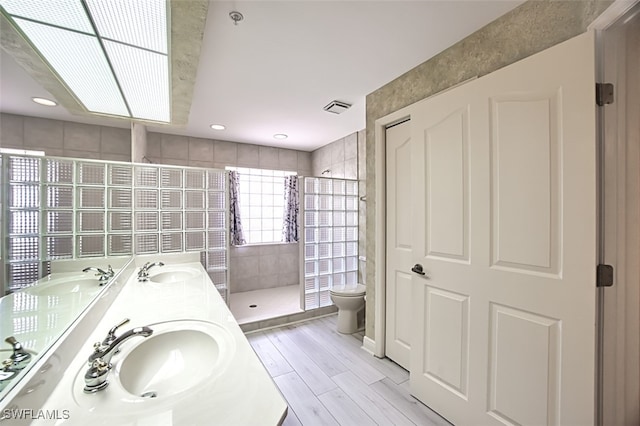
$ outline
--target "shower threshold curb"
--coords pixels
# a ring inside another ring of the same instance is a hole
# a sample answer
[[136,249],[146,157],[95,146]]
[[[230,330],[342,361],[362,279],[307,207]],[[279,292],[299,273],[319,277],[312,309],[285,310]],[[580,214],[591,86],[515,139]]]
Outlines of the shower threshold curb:
[[241,324],[240,327],[245,334],[260,331],[267,329],[279,327],[285,325],[302,322],[320,317],[332,315],[336,314],[339,311],[335,305],[314,309],[309,311],[292,314],[289,314],[277,317]]

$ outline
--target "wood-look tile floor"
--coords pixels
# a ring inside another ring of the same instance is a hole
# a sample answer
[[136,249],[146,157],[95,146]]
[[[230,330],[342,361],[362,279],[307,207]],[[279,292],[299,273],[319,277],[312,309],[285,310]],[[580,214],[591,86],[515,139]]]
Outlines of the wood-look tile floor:
[[361,349],[363,334],[343,335],[336,331],[336,315],[289,326],[248,334],[248,339],[287,401],[289,410],[283,425],[340,425],[349,426],[372,425],[429,425],[448,426],[449,423],[409,394],[409,373],[389,359],[378,359]]

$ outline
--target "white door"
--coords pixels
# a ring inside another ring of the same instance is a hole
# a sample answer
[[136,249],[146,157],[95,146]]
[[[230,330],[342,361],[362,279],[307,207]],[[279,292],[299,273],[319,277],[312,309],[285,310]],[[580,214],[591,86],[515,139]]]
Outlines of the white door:
[[386,213],[386,318],[385,351],[387,356],[406,369],[409,369],[410,355],[411,314],[412,278],[410,270],[413,250],[412,210],[413,206],[411,187],[411,131],[410,120],[386,129]]
[[594,423],[595,363],[596,167],[594,76],[594,38],[588,33],[416,105],[411,114],[413,191],[419,195],[414,206],[414,262],[422,264],[426,275],[413,274],[413,308],[416,321],[411,339],[411,392],[451,422],[461,425],[589,425]]

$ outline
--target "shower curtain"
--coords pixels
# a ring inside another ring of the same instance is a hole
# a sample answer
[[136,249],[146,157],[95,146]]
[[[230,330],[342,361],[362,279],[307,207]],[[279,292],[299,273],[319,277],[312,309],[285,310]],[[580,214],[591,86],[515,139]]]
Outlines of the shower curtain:
[[298,223],[299,199],[298,188],[298,176],[287,176],[284,181],[285,187],[285,202],[283,218],[283,225],[282,240],[285,242],[298,242],[299,238]]
[[230,219],[229,223],[230,231],[230,244],[234,246],[246,244],[246,241],[244,237],[241,222],[239,204],[239,175],[237,171],[229,171],[229,183],[230,205],[229,209]]

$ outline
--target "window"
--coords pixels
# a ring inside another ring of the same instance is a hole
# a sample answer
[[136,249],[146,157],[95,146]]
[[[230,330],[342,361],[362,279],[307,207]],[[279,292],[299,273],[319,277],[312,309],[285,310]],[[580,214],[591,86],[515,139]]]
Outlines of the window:
[[240,181],[239,194],[240,216],[245,239],[247,244],[275,243],[282,241],[284,202],[284,177],[297,174],[296,172],[233,167],[227,167],[227,170],[238,171]]

